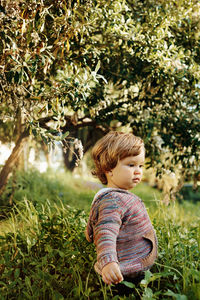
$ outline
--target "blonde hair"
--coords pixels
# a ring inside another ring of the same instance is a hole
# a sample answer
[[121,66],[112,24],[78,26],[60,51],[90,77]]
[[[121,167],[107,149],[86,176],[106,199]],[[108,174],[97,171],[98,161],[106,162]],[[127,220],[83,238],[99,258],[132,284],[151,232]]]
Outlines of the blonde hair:
[[144,149],[144,143],[141,138],[136,136],[131,133],[127,133],[111,131],[98,141],[93,148],[92,153],[92,157],[94,161],[95,166],[95,170],[91,171],[93,175],[98,177],[103,184],[107,184],[107,179],[105,173],[111,170],[116,167],[118,161],[129,156],[135,156],[139,155],[142,149]]

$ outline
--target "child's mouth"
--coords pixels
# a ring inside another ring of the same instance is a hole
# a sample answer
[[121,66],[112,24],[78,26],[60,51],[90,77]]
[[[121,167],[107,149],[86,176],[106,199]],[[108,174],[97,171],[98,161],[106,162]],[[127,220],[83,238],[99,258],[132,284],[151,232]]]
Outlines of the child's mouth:
[[140,180],[140,178],[135,178],[134,177],[133,182],[139,182]]

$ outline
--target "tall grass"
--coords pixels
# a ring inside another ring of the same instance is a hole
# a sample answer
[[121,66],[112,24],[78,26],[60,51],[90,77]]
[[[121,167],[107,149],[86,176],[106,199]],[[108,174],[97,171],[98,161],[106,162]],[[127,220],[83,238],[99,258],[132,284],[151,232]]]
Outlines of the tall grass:
[[[88,210],[91,202],[91,200],[95,193],[95,190],[88,189],[86,182],[80,179],[73,178],[70,173],[55,173],[51,170],[45,173],[40,174],[37,170],[33,170],[25,173],[17,173],[15,180],[15,190],[13,200],[15,204],[21,202],[24,197],[29,200],[35,205],[39,204],[45,204],[48,200],[52,203],[58,203],[62,202],[78,208]],[[11,178],[8,185],[6,190],[1,200],[1,204],[7,204],[9,198],[13,191],[13,183]]]
[[[88,243],[84,236],[84,231],[91,201],[96,191],[87,189],[81,180],[75,180],[68,174],[65,178],[65,175],[40,174],[36,172],[31,172],[25,175],[20,174],[17,180],[17,190],[14,196],[15,206],[8,219],[1,223],[0,234],[0,299],[54,299],[126,299],[126,297],[113,296],[114,286],[110,287],[106,286],[94,271],[93,266],[95,262],[95,250],[93,245]],[[182,204],[172,202],[167,208],[160,200],[160,193],[149,187],[142,184],[134,191],[144,199],[152,221],[157,233],[159,244],[159,257],[151,271],[147,271],[144,280],[137,286],[133,286],[133,293],[128,299],[164,299],[193,300],[200,299],[200,205],[187,202]],[[4,196],[4,201],[9,194],[9,186]]]

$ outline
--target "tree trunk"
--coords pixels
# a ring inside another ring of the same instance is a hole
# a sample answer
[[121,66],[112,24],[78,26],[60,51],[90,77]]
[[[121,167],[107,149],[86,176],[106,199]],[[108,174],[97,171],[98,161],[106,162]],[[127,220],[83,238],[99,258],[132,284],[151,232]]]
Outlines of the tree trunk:
[[24,145],[25,138],[28,137],[29,133],[28,130],[25,130],[19,137],[16,142],[16,144],[10,156],[9,157],[0,173],[0,195],[1,195],[5,187],[8,180],[9,176],[18,160]]
[[63,155],[65,167],[72,172],[75,169],[76,165],[77,157],[79,157],[78,151],[74,146],[73,142],[73,138],[78,138],[82,143],[84,150],[84,154],[95,144],[97,140],[101,138],[105,133],[101,128],[91,127],[93,126],[89,126],[85,127],[79,128],[74,127],[74,129],[70,131],[70,137],[72,137],[72,140],[66,139],[66,148],[65,152],[63,149]]
[[[17,142],[17,141],[23,132],[23,125],[22,125],[24,122],[24,116],[21,110],[22,109],[18,107],[16,113],[16,118],[15,131],[16,139],[15,137],[15,142]],[[20,150],[20,153],[16,162],[15,163],[16,169],[19,170],[24,170],[24,150],[23,148],[21,152]]]
[[63,150],[63,155],[65,167],[70,171],[73,172],[74,168],[75,170],[76,165],[77,157],[79,157],[77,149],[74,148],[73,144],[71,144],[64,152]]

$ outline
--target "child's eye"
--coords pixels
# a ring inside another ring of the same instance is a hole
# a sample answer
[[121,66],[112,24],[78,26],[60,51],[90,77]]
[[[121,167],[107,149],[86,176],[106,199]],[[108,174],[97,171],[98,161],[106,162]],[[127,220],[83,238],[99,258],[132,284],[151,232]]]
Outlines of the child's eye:
[[134,164],[129,164],[129,167],[134,167]]
[[144,166],[142,165],[138,166],[141,168]]

